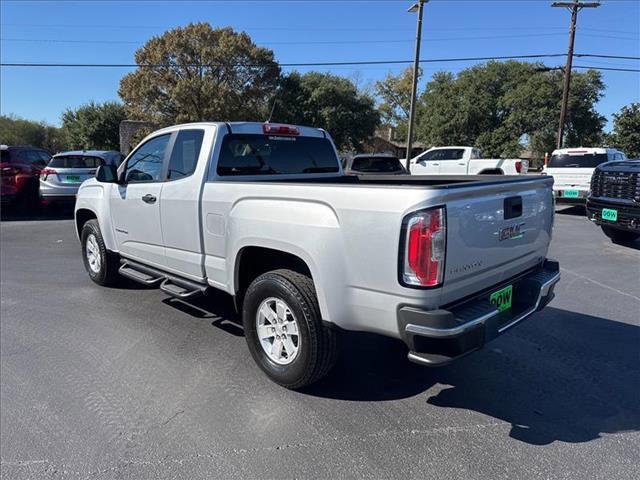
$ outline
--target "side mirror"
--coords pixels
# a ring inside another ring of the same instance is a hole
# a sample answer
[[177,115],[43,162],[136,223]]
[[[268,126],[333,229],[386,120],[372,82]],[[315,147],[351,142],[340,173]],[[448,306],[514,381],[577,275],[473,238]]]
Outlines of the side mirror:
[[100,165],[96,173],[96,180],[100,182],[107,183],[118,183],[118,174],[117,167],[113,165]]

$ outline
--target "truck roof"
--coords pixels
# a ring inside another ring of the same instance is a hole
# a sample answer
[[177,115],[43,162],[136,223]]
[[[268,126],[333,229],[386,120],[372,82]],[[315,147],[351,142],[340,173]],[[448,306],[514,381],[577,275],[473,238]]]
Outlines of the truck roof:
[[614,148],[602,147],[576,147],[572,148],[567,148],[557,149],[552,152],[552,155],[563,154],[573,155],[590,154],[605,154],[611,152],[618,152],[620,151]]
[[205,127],[228,128],[231,133],[260,134],[264,134],[263,125],[281,126],[280,125],[298,128],[300,136],[317,137],[327,137],[328,135],[323,129],[305,126],[285,124],[276,122],[195,122],[180,124],[164,128],[153,132],[152,135],[190,128]]
[[468,146],[464,146],[452,145],[450,146],[436,146],[429,148],[429,150],[444,149],[472,149],[477,147]]

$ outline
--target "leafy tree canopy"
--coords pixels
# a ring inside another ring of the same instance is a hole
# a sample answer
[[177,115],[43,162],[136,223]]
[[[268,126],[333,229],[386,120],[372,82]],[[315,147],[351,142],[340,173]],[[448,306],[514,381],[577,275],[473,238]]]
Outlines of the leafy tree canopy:
[[91,102],[76,109],[68,109],[62,115],[62,130],[66,138],[68,146],[73,149],[92,149],[119,150],[119,123],[126,118],[124,107],[116,102],[107,102],[100,104]]
[[[461,144],[478,146],[486,156],[517,156],[525,145],[539,156],[554,149],[560,107],[562,87],[562,73],[546,70],[542,64],[512,61],[502,62],[493,61],[465,69],[456,76],[445,72],[435,73],[420,97],[417,119],[417,139],[431,145]],[[583,73],[573,72],[572,78],[567,119],[565,146],[594,145],[600,144],[605,119],[595,111],[595,105],[602,96],[604,87],[600,74],[591,70]]]
[[213,28],[207,23],[197,23],[168,31],[146,42],[135,54],[136,63],[143,65],[168,65],[164,66],[142,66],[123,77],[120,83],[119,94],[131,119],[146,120],[162,125],[199,121],[226,120],[264,120],[268,107],[268,101],[274,92],[278,82],[280,70],[272,51],[255,45],[246,33],[239,33],[230,28]]
[[614,114],[614,126],[613,131],[610,137],[610,143],[624,152],[628,158],[640,158],[640,103],[633,103],[624,107],[616,114]]
[[363,141],[372,136],[379,121],[379,114],[375,107],[373,98],[359,91],[353,83],[348,79],[327,73],[309,72],[302,75],[296,71],[282,78],[277,96],[272,118],[274,122],[308,125],[325,129],[330,133],[339,149],[357,149]]
[[62,150],[66,148],[65,140],[59,129],[43,122],[37,122],[20,118],[12,115],[0,115],[0,121],[1,143],[9,145],[30,145],[43,148],[53,153]]

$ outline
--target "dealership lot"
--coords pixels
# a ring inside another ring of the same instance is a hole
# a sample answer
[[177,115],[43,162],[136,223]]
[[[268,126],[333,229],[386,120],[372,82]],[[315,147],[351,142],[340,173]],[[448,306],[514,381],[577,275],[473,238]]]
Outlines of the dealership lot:
[[117,289],[103,289],[90,282],[84,270],[72,221],[63,215],[27,221],[8,218],[1,225],[1,265],[2,307],[0,323],[1,424],[0,437],[2,475],[7,478],[204,478],[342,477],[519,478],[637,478],[640,472],[640,243],[616,246],[585,218],[580,207],[559,207],[550,256],[560,260],[563,277],[550,307],[480,351],[450,366],[435,370],[407,363],[402,345],[389,339],[355,334],[343,335],[343,354],[331,376],[302,392],[287,391],[268,381],[251,360],[229,298],[222,295],[189,304],[169,299],[159,291],[129,284]]

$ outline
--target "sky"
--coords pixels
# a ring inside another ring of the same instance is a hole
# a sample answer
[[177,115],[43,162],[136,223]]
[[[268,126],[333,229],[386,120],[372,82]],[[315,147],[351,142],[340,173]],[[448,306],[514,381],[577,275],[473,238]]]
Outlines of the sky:
[[[58,1],[0,0],[0,58],[3,63],[25,62],[42,63],[134,63],[134,51],[149,38],[190,22],[208,22],[215,27],[227,26],[247,32],[256,44],[270,48],[280,63],[412,60],[414,53],[417,14],[406,12],[413,2],[401,0],[376,0],[153,1]],[[570,13],[564,9],[550,7],[551,0],[432,0],[425,5],[421,59],[566,53]],[[118,81],[133,68],[26,68],[0,67],[0,112],[59,125],[62,111],[93,101],[118,100]],[[640,0],[604,0],[599,8],[581,10],[578,17],[575,52],[640,57]],[[602,71],[607,90],[596,108],[609,120],[607,129],[611,128],[611,116],[623,106],[640,100],[640,72]],[[398,74],[406,65],[362,65],[358,66],[296,67],[298,71],[321,70],[351,78],[361,87],[370,87],[389,73]],[[574,66],[640,69],[639,60],[575,58]],[[424,85],[435,71],[458,72],[478,61],[424,64],[420,87]],[[564,65],[565,57],[542,59],[549,66]]]

